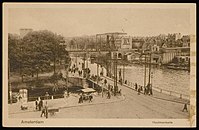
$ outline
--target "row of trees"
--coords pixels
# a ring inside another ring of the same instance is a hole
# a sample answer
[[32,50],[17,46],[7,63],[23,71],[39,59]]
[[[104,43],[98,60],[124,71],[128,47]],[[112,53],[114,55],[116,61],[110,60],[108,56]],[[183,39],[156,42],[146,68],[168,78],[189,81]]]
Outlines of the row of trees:
[[69,48],[74,49],[80,49],[84,50],[85,49],[95,49],[96,44],[95,37],[93,36],[81,36],[83,37],[79,37],[67,38],[66,40]]
[[106,35],[105,35],[100,38],[99,36],[96,40],[96,36],[85,36],[79,37],[67,38],[67,43],[69,48],[72,49],[82,49],[80,50],[89,49],[94,49],[107,50],[111,48],[115,49],[115,45],[111,39],[111,37],[109,37],[109,41]]
[[68,64],[70,62],[70,58],[67,51],[65,49],[60,43],[64,43],[64,37],[63,37],[52,32],[45,30],[41,30],[43,31],[34,31],[29,33],[22,38],[19,37],[12,34],[8,34],[8,56],[10,63],[10,71],[13,72],[20,72],[21,75],[30,75],[34,76],[34,74],[38,74],[38,72],[46,72],[52,69],[52,65],[53,63],[54,72],[55,74],[56,68],[56,63],[60,61],[65,61],[65,64]]

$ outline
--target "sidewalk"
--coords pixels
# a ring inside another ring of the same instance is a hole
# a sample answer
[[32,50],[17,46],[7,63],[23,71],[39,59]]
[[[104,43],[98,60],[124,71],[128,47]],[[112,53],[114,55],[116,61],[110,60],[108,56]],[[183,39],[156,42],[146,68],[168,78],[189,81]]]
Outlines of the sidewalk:
[[[168,94],[162,93],[159,92],[153,89],[153,96],[150,96],[151,97],[163,100],[165,100],[178,103],[185,104],[185,103],[189,104],[189,100],[187,99],[185,99],[173,96]],[[125,84],[126,85],[121,85],[118,81],[118,87],[120,88],[124,87],[134,90],[132,91],[136,91],[134,88],[134,87],[129,86]],[[113,79],[112,79],[108,77],[104,77],[102,78],[106,78],[106,79],[108,83],[109,84],[113,85],[114,83],[113,84]],[[139,94],[143,94],[143,92],[142,92]],[[149,96],[150,95],[147,95],[145,96]]]
[[[155,89],[153,89],[153,96],[149,96],[157,99],[159,99],[169,101],[178,103],[185,104],[185,103],[190,104],[190,101],[187,99],[177,97],[173,95],[165,94],[167,93],[162,93],[158,91]],[[106,78],[107,82],[107,84],[114,85],[113,81],[114,80],[108,77],[103,76],[103,80],[97,84],[101,85],[99,86],[104,86],[102,87],[108,89],[103,84],[104,79]],[[133,88],[135,87],[133,85],[132,87],[125,84],[121,85],[118,81],[118,86],[120,90],[123,86],[124,87],[134,90],[132,91],[137,91]],[[76,72],[75,74],[73,73],[69,73],[69,76],[72,77],[79,77],[79,76]],[[98,82],[94,81],[92,82],[96,83]],[[140,93],[143,94],[143,92]],[[148,96],[147,94],[146,96]]]
[[[79,95],[75,94],[71,94],[68,98],[64,98],[54,99],[44,100],[43,99],[44,105],[47,100],[49,108],[49,109],[52,108],[58,108],[58,109],[74,107],[79,107],[87,105],[89,105],[104,104],[114,102],[118,102],[126,99],[125,98],[122,94],[122,96],[111,96],[111,99],[107,99],[107,96],[105,95],[102,97],[101,93],[99,96],[98,94],[94,95],[93,94],[93,98],[92,102],[89,103],[89,101],[85,101],[82,103],[78,103],[79,99]],[[26,110],[21,110],[20,107],[20,103],[9,104],[8,107],[8,113],[11,114],[16,114],[28,112],[38,112],[35,109],[35,103],[34,101],[26,103],[28,104],[28,109]]]

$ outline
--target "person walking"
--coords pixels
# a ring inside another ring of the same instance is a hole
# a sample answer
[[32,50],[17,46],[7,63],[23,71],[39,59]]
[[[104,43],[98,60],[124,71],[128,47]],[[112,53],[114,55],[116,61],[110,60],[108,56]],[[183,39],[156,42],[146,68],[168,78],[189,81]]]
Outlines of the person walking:
[[110,99],[111,95],[109,90],[107,93],[107,99]]
[[43,106],[43,101],[42,98],[39,102],[39,110],[40,112]]
[[83,103],[83,95],[81,93],[79,100],[78,104],[79,103]]
[[140,95],[141,87],[139,85],[138,91],[138,95]]
[[45,107],[45,117],[48,118],[48,105],[46,100]]
[[147,90],[145,85],[144,87],[144,95],[148,94],[147,93]]
[[153,95],[152,89],[152,85],[150,83],[149,90],[150,95]]
[[184,111],[188,112],[187,106],[187,102],[186,104],[185,102],[184,107],[182,111],[183,113]]
[[89,102],[92,102],[93,97],[90,93],[89,98]]
[[143,89],[143,88],[140,84],[140,90],[142,93]]
[[44,118],[46,116],[45,109],[46,108],[42,106],[41,109],[41,115],[39,116],[43,117],[44,114]]
[[137,89],[137,83],[135,83],[135,89],[137,92],[138,87]]
[[119,93],[120,97],[122,95],[121,88],[118,93]]
[[38,107],[39,103],[37,99],[36,98],[35,105],[35,109],[38,110]]

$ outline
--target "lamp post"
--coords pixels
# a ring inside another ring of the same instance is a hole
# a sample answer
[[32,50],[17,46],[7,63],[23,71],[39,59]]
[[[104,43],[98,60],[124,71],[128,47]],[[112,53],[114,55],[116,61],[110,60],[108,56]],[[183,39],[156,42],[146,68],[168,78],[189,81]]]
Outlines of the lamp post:
[[[123,56],[123,80],[121,80],[122,84],[124,83],[125,79],[125,61]],[[123,82],[122,83],[122,81],[123,81]]]
[[153,72],[151,72],[151,84],[152,86],[153,76]]
[[144,87],[146,87],[146,53],[145,55],[145,60],[144,67],[145,65],[144,74]]
[[150,57],[149,62],[149,85],[151,82],[151,51],[149,54],[149,59]]
[[116,96],[117,88],[117,53],[113,55],[114,67],[114,96]]
[[65,67],[66,75],[66,84],[67,96],[69,96],[68,85],[68,69],[70,64],[69,63],[65,63]]
[[[23,76],[24,76],[22,72],[23,63],[21,59],[20,68],[20,73],[22,80],[23,83]],[[21,56],[20,56],[22,60],[22,55],[23,47],[20,47]]]

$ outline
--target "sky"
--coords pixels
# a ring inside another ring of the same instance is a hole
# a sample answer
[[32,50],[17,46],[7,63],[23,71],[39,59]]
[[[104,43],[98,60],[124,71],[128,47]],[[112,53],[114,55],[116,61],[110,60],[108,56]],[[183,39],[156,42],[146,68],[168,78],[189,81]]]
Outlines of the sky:
[[8,9],[8,33],[14,33],[19,34],[19,28],[31,28],[34,30],[49,30],[67,37],[86,35],[94,35],[99,33],[114,32],[125,32],[129,35],[134,36],[156,36],[154,35],[173,33],[189,34],[190,28],[190,12],[189,8],[175,8],[171,6],[167,6],[161,7],[162,6],[151,7],[148,4],[147,8],[142,7],[126,6],[103,6],[103,5],[95,7],[91,5],[87,6],[56,6],[53,8],[49,8],[44,6],[36,8],[38,6],[33,7],[23,6],[19,8],[15,8],[13,7]]

